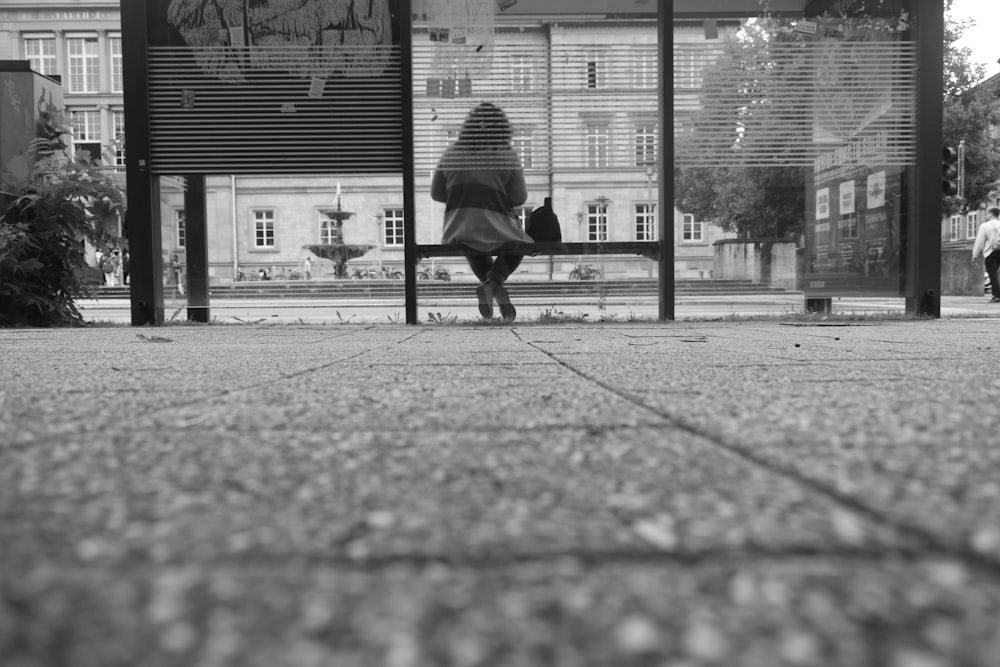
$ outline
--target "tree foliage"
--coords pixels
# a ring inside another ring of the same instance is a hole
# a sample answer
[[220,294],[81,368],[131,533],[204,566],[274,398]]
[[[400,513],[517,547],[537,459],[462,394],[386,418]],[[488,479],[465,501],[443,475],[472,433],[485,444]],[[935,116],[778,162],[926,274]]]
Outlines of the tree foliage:
[[108,240],[99,221],[119,210],[123,200],[121,189],[94,165],[86,154],[70,157],[63,138],[70,132],[62,113],[52,111],[41,116],[37,138],[29,144],[28,156],[33,168],[31,180],[20,192],[0,194],[0,326],[53,326],[82,325],[83,319],[75,304],[76,297],[91,295],[92,289],[81,279],[85,267],[85,243],[102,244]]
[[984,78],[986,68],[984,64],[971,62],[971,50],[967,47],[957,47],[956,43],[970,27],[975,26],[975,19],[956,19],[951,14],[952,0],[946,0],[945,5],[944,52],[944,93],[946,101],[959,99],[968,92],[979,82]]
[[[739,166],[742,153],[752,148],[756,128],[766,127],[774,118],[795,116],[795,108],[776,108],[774,103],[795,104],[794,96],[772,94],[782,90],[782,79],[788,72],[768,57],[769,44],[802,39],[791,30],[787,21],[768,18],[747,24],[739,38],[726,45],[724,55],[705,72],[700,104],[706,118],[717,118],[720,100],[740,99],[740,107],[727,111],[732,119],[732,134],[720,135],[718,131],[699,133],[697,116],[692,135],[698,143],[686,147],[684,138],[678,139],[677,152],[696,150],[728,155],[726,167],[686,167],[675,170],[675,205],[679,210],[715,224],[742,237],[797,238],[804,223],[807,168]],[[965,141],[965,199],[946,198],[945,211],[949,213],[966,208],[975,208],[997,194],[1000,175],[1000,143],[990,136],[990,127],[1000,123],[997,100],[1000,90],[983,90],[977,86],[984,76],[985,66],[971,62],[971,50],[954,45],[975,22],[971,19],[955,20],[950,16],[951,0],[945,1],[944,70],[944,145],[958,146],[960,141]],[[864,15],[837,18],[852,29],[905,30],[905,15],[893,15],[894,9],[887,4],[882,16]],[[705,136],[721,141],[722,145],[703,142]]]
[[[781,155],[773,155],[775,166],[744,166],[745,156],[757,153],[757,143],[778,125],[787,133],[800,134],[808,131],[805,126],[786,123],[787,119],[802,114],[797,97],[787,94],[787,78],[797,64],[776,62],[769,54],[768,44],[792,39],[789,33],[769,33],[762,24],[748,24],[741,39],[728,41],[718,61],[704,72],[701,102],[703,112],[694,118],[692,134],[682,140],[678,151],[693,150],[725,155],[727,166],[680,168],[675,174],[675,204],[681,211],[709,221],[740,237],[795,239],[803,229],[805,208],[805,171],[803,167],[781,166]],[[728,132],[709,126],[720,118],[732,118],[732,129]]]
[[954,45],[975,22],[971,19],[957,20],[950,15],[951,0],[947,0],[945,12],[943,145],[957,147],[964,141],[964,198],[950,197],[945,199],[944,208],[946,214],[977,208],[997,194],[997,184],[1000,179],[1000,142],[992,137],[990,129],[1000,123],[1000,106],[997,102],[997,91],[979,86],[985,72],[984,64],[972,63],[969,48],[959,48]]

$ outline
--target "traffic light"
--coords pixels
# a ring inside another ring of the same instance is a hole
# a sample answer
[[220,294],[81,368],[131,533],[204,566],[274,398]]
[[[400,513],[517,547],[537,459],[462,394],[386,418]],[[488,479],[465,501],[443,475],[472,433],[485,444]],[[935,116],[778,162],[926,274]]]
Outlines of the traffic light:
[[942,189],[945,196],[953,197],[959,195],[959,152],[955,147],[946,146],[943,148],[942,171]]

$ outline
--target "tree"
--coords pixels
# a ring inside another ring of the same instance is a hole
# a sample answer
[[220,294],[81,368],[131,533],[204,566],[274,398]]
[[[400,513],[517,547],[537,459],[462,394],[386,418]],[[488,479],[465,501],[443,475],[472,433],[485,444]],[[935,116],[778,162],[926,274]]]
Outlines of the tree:
[[85,243],[100,244],[109,240],[100,221],[122,209],[123,195],[117,185],[94,165],[86,154],[70,157],[63,139],[69,132],[65,118],[58,112],[52,111],[42,115],[37,138],[29,145],[29,158],[33,166],[31,181],[18,193],[0,193],[0,326],[59,326],[83,324],[83,319],[75,304],[76,297],[90,295],[93,291],[81,278],[87,266],[85,259]]
[[967,47],[957,48],[955,44],[969,28],[975,26],[975,20],[971,19],[956,20],[951,14],[952,0],[946,0],[944,9],[945,15],[944,44],[944,92],[946,101],[959,99],[968,93],[985,75],[985,66],[980,63],[971,64],[971,50]]
[[786,165],[781,154],[771,154],[772,167],[757,164],[760,143],[776,126],[789,135],[790,144],[803,140],[809,129],[802,123],[789,123],[788,119],[803,115],[798,96],[788,94],[787,79],[798,65],[794,62],[779,62],[770,55],[769,44],[795,39],[791,32],[769,31],[770,24],[752,23],[745,26],[741,39],[728,42],[720,59],[704,73],[700,112],[692,121],[692,133],[679,141],[678,154],[691,151],[725,156],[725,166],[681,168],[675,172],[675,205],[683,212],[693,214],[743,238],[795,239],[800,234],[804,223],[805,199],[805,168]]
[[996,192],[1000,173],[1000,142],[991,137],[990,128],[1000,124],[1000,107],[997,103],[995,91],[977,88],[985,73],[984,65],[970,63],[971,53],[968,48],[958,48],[954,45],[975,22],[971,19],[955,20],[950,14],[951,0],[947,0],[945,7],[944,88],[943,123],[943,145],[957,147],[964,141],[965,150],[964,177],[964,198],[948,197],[944,203],[944,213],[949,214],[976,208],[991,199],[990,194]]
[[[675,205],[684,212],[712,222],[743,237],[796,237],[803,224],[805,207],[804,194],[807,169],[790,167],[739,166],[742,153],[750,153],[757,131],[778,119],[795,116],[795,107],[776,108],[775,103],[795,104],[782,77],[794,73],[794,63],[784,65],[768,56],[769,45],[805,39],[792,30],[787,22],[767,18],[746,24],[740,38],[728,45],[724,56],[706,72],[701,103],[703,111],[694,123],[693,145],[686,147],[684,138],[678,141],[678,156],[688,150],[727,155],[727,167],[684,167],[675,172]],[[945,213],[977,207],[995,193],[1000,175],[1000,144],[990,136],[990,127],[1000,123],[996,94],[976,87],[986,71],[983,65],[970,63],[971,50],[953,45],[974,22],[968,19],[957,21],[950,17],[951,0],[945,2],[944,69],[944,130],[941,144],[956,147],[965,140],[965,199],[946,198]],[[853,30],[897,31],[905,28],[900,17],[859,15],[826,20]],[[704,141],[705,137],[719,137],[719,130],[699,132],[698,124],[721,117],[717,107],[724,100],[741,99],[740,108],[728,110],[733,128],[722,144]]]

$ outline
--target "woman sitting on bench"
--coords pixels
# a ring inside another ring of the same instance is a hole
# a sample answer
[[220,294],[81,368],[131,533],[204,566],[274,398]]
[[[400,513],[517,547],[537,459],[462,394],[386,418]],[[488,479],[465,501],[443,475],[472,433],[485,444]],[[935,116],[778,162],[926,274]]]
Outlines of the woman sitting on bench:
[[470,252],[466,257],[471,269],[481,282],[476,288],[480,314],[485,318],[492,319],[494,299],[498,305],[502,319],[510,321],[517,315],[504,284],[524,256],[492,252],[502,246],[511,243],[533,243],[532,239],[518,226],[513,209],[527,200],[527,190],[520,159],[513,147],[511,126],[503,111],[492,103],[484,102],[475,107],[465,119],[455,143],[445,151],[433,175],[430,194],[434,200],[446,204],[441,244],[463,244],[481,252]]

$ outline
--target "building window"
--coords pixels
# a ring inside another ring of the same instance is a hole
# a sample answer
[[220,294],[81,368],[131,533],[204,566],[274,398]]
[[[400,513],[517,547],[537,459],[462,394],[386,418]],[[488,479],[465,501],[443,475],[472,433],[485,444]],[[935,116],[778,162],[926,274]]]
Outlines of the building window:
[[30,61],[31,69],[41,74],[50,75],[57,74],[56,50],[54,36],[25,36],[23,40],[24,48],[24,58]]
[[386,208],[384,211],[384,242],[385,246],[402,246],[404,243],[404,222],[403,209],[399,208]]
[[184,209],[174,209],[174,214],[175,240],[177,248],[186,248],[186,218]]
[[703,242],[703,223],[695,220],[693,214],[683,214],[682,225],[682,240],[686,242]]
[[642,203],[635,206],[635,239],[638,241],[656,241],[656,228],[655,203]]
[[115,109],[112,114],[113,149],[115,166],[125,166],[126,164],[124,125],[125,116],[123,111]]
[[523,169],[529,169],[533,168],[533,152],[534,146],[532,133],[528,130],[521,129],[513,131],[512,145],[520,157]]
[[343,245],[343,223],[337,221],[330,213],[323,212],[321,215],[319,230],[319,238],[320,244],[327,245]]
[[588,125],[586,132],[586,141],[587,161],[586,166],[589,168],[605,168],[609,166],[609,131],[607,126],[603,125]]
[[974,239],[977,235],[979,223],[979,218],[978,213],[968,213],[966,221],[966,238],[970,239]]
[[68,93],[92,93],[99,92],[100,84],[100,60],[97,38],[72,37],[66,40],[69,69]]
[[640,89],[657,87],[658,83],[657,56],[656,48],[642,48],[633,52],[633,86]]
[[588,230],[587,241],[608,241],[608,208],[607,204],[601,203],[597,204],[589,204],[587,216]]
[[591,51],[586,54],[586,88],[591,89],[601,89],[606,87],[607,83],[607,53],[600,51]]
[[275,217],[274,210],[268,209],[258,209],[252,211],[252,215],[254,232],[254,249],[272,249],[276,247],[275,240]]
[[522,54],[515,54],[511,56],[511,90],[515,93],[531,93],[534,87],[534,60],[530,55]]
[[634,150],[635,166],[639,167],[643,167],[656,164],[657,126],[655,123],[644,123],[636,126],[634,134]]
[[961,227],[962,219],[960,215],[950,215],[949,236],[949,240],[956,241],[961,238]]
[[111,64],[111,92],[116,93],[120,93],[124,92],[123,73],[122,48],[122,41],[121,36],[116,35],[109,37],[109,44]]
[[473,91],[472,86],[472,79],[454,73],[446,78],[428,78],[426,81],[426,93],[428,97],[438,97],[450,99],[458,97],[470,97]]
[[100,111],[94,110],[80,110],[72,113],[73,127],[73,144],[75,152],[86,151],[93,161],[98,161],[102,158],[101,133],[101,118]]
[[699,88],[702,84],[703,71],[707,61],[703,54],[696,51],[692,45],[679,46],[675,44],[673,61],[674,73],[674,85],[679,88]]

